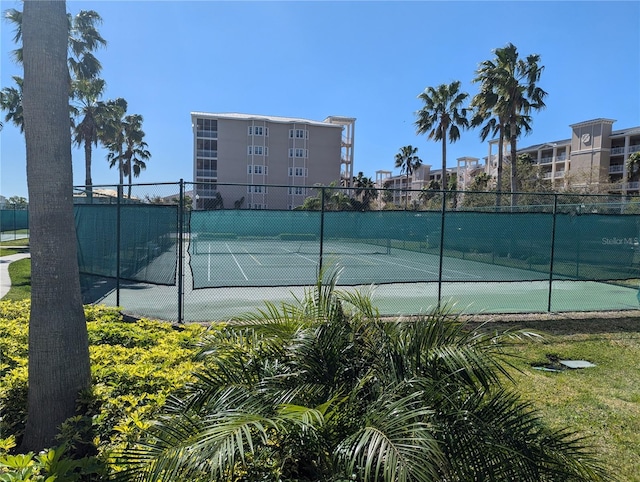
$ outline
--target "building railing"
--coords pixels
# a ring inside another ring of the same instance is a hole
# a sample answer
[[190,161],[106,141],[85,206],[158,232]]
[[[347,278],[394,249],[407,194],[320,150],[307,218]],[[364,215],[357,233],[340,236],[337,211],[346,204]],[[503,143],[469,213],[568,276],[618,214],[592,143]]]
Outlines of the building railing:
[[627,182],[625,183],[617,183],[612,186],[613,190],[625,191],[629,191],[638,190],[640,187],[640,182]]
[[609,173],[619,173],[624,172],[624,165],[610,165],[609,168]]
[[218,133],[217,131],[199,130],[197,132],[197,137],[217,139],[218,137]]
[[197,151],[197,155],[198,157],[217,158],[217,150],[212,150],[200,149],[198,150]]
[[[614,155],[625,154],[625,147],[623,146],[621,147],[617,147],[611,148],[610,153],[610,155]],[[633,153],[639,151],[640,151],[640,144],[638,145],[630,145],[628,148],[628,154]]]

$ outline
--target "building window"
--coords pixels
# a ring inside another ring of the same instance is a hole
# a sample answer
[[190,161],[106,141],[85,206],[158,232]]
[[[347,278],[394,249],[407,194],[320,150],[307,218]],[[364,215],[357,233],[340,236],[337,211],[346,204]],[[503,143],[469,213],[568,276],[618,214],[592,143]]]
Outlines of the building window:
[[307,158],[308,156],[308,149],[296,148],[290,148],[289,151],[289,158],[293,158],[294,156],[297,158]]
[[305,195],[306,193],[306,189],[303,187],[290,187],[288,188],[290,196],[291,195]]
[[262,146],[248,146],[248,155],[268,155],[268,147]]
[[258,185],[250,185],[248,186],[247,187],[247,192],[250,193],[265,193],[268,191],[267,190],[266,186]]
[[202,139],[198,138],[196,142],[196,147],[197,153],[195,154],[199,157],[217,158],[217,140],[207,139]]
[[289,177],[307,177],[308,175],[308,171],[306,168],[300,167],[289,167],[288,169],[288,173]]
[[209,178],[217,178],[217,160],[213,159],[207,159],[197,158],[196,163],[196,179]]
[[217,138],[217,119],[207,119],[197,118],[196,123],[197,128],[196,131],[197,137],[212,138]]
[[289,137],[291,138],[304,139],[308,139],[308,131],[305,129],[290,129],[289,132]]
[[251,136],[251,135],[256,136],[268,136],[268,128],[261,126],[248,126],[248,135]]
[[248,165],[248,174],[267,174],[267,166],[259,165]]

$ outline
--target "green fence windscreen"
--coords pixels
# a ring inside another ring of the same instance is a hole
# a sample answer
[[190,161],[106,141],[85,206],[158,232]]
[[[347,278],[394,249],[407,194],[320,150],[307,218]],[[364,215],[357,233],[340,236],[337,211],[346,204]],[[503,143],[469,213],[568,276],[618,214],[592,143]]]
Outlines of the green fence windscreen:
[[[194,288],[246,286],[291,286],[308,285],[314,282],[320,264],[338,263],[344,268],[339,283],[346,285],[439,281],[439,268],[441,213],[433,211],[328,211],[323,213],[315,211],[215,210],[192,212],[189,254]],[[524,281],[548,280],[553,257],[553,277],[557,279],[602,280],[630,279],[638,276],[638,225],[634,216],[540,212],[479,212],[447,211],[445,215],[442,280],[455,282]]]
[[4,210],[0,210],[0,232],[13,231],[17,230],[28,229],[28,210],[2,209]]
[[[176,281],[177,258],[178,206],[171,206],[142,204],[110,205],[87,205],[75,205],[76,229],[77,233],[79,269],[82,274],[114,278],[118,276],[122,279],[164,285],[173,285]],[[117,265],[117,257],[118,247],[120,251],[120,269],[118,274]],[[120,212],[120,236],[118,241],[118,208]]]

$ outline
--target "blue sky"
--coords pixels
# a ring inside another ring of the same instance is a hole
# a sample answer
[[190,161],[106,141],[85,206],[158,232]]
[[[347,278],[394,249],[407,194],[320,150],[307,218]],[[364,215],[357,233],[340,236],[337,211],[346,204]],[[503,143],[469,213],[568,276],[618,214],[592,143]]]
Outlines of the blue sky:
[[[94,9],[104,18],[100,30],[109,45],[96,53],[103,65],[102,77],[108,82],[105,98],[125,97],[131,113],[143,114],[146,137],[152,157],[138,182],[192,181],[192,137],[190,111],[233,112],[299,117],[320,120],[330,115],[356,117],[354,169],[374,178],[376,169],[393,170],[394,156],[404,144],[416,146],[425,165],[441,166],[441,145],[415,133],[415,113],[422,105],[417,97],[425,88],[460,79],[463,90],[473,95],[478,87],[471,82],[479,62],[493,57],[492,50],[513,42],[522,56],[539,53],[545,67],[540,84],[548,93],[546,110],[534,115],[533,132],[519,141],[521,146],[568,138],[571,124],[600,117],[615,119],[614,130],[640,125],[640,2],[550,2],[417,2],[339,2],[87,1],[67,1],[67,10],[74,14],[83,9]],[[15,127],[6,123],[1,135],[0,194],[27,196],[24,138]],[[480,141],[478,130],[463,131],[461,140],[448,147],[448,165],[452,167],[459,156],[486,157],[488,146]],[[10,25],[1,22],[1,87],[13,85],[11,78],[22,70],[10,60],[13,32]],[[93,184],[117,183],[118,173],[108,168],[104,150],[98,149],[93,160]],[[83,152],[73,148],[74,184],[84,183]],[[22,8],[19,2],[1,0],[1,9]]]

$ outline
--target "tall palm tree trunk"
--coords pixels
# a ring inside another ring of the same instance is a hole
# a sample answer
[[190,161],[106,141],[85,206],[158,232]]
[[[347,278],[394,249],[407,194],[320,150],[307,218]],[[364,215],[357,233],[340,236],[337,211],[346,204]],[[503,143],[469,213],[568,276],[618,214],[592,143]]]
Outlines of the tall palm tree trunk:
[[406,181],[405,192],[405,211],[409,210],[408,209],[408,205],[409,187],[409,172],[407,167]]
[[31,309],[29,325],[29,366],[28,417],[21,449],[38,451],[53,444],[59,425],[74,414],[79,393],[90,386],[90,369],[87,331],[80,290],[72,193],[71,139],[69,128],[69,73],[67,67],[68,22],[65,1],[25,1],[23,14],[24,70],[24,112],[30,218],[30,239],[32,264],[31,285]]
[[513,133],[516,132],[516,123],[511,121],[510,126],[510,130],[511,134],[510,138],[511,160],[511,206],[512,208],[517,206],[517,193],[518,189],[517,182],[517,137]]
[[505,130],[501,129],[499,135],[498,158],[497,175],[496,184],[497,182],[496,191],[496,206],[499,208],[501,205],[502,183],[503,174],[504,148],[503,150],[504,142],[504,131]]
[[85,139],[84,145],[85,159],[85,186],[87,199],[90,204],[92,201],[92,178],[91,174],[92,152],[92,148],[90,139]]
[[448,186],[447,181],[447,173],[446,150],[447,152],[446,145],[446,134],[442,138],[442,186],[443,196],[447,197],[446,196],[446,191]]

